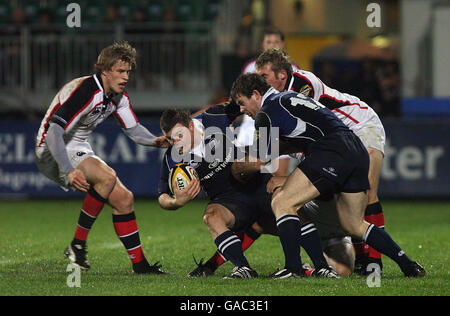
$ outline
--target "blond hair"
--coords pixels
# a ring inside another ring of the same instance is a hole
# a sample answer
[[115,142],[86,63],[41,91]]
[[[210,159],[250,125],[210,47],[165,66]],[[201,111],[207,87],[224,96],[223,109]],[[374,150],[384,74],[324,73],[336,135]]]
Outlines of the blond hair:
[[292,67],[292,63],[289,57],[286,52],[281,49],[277,48],[273,48],[267,50],[260,54],[256,61],[256,69],[259,69],[263,67],[267,64],[271,64],[271,67],[276,76],[281,70],[285,70],[288,75],[292,75],[293,70]]
[[129,63],[133,70],[136,66],[136,49],[131,46],[128,42],[115,42],[115,43],[103,49],[98,56],[97,61],[94,65],[94,72],[100,72],[104,70],[110,70],[117,61],[121,60],[125,62]]

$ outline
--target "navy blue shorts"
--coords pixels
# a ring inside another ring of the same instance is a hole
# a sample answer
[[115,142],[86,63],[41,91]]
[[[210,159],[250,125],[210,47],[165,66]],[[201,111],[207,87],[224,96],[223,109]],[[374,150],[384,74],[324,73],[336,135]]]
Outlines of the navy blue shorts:
[[266,182],[264,182],[259,185],[257,190],[251,193],[245,193],[238,191],[220,195],[212,199],[208,204],[219,204],[227,208],[235,217],[235,223],[231,230],[235,232],[239,232],[250,226],[263,214],[272,214],[271,205],[271,195],[266,192]]
[[352,132],[341,131],[328,135],[310,145],[304,159],[298,166],[298,167],[319,190],[322,194],[324,183],[330,183],[329,190],[333,191],[332,193],[346,192],[350,193],[363,192],[370,189],[368,177],[370,160],[366,149],[358,137]]

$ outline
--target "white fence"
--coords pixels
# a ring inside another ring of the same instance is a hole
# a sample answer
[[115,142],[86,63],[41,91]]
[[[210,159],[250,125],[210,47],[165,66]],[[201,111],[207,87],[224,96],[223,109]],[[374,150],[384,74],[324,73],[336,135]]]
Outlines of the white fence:
[[[133,72],[127,89],[143,96],[147,93],[154,95],[170,92],[175,94],[211,92],[219,86],[220,70],[215,31],[211,24],[199,24],[193,28],[173,29],[160,29],[156,26],[129,29],[124,25],[117,25],[114,29],[97,27],[93,29],[65,30],[57,29],[37,30],[30,28],[22,28],[14,34],[6,34],[0,32],[0,94],[13,93],[19,98],[25,98],[16,104],[21,107],[27,98],[36,100],[35,96],[38,95],[47,102],[48,96],[53,94],[65,83],[73,78],[93,73],[94,64],[101,49],[118,40],[126,40],[138,50],[137,69]],[[33,104],[32,107],[45,107],[49,104]],[[0,97],[3,105],[9,99]]]

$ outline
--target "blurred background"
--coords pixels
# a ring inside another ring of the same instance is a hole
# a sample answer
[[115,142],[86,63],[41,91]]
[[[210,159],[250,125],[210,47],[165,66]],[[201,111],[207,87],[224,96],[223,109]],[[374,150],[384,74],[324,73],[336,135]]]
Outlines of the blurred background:
[[[74,78],[91,74],[99,51],[115,41],[126,40],[138,50],[138,65],[127,87],[133,108],[142,124],[160,136],[159,115],[168,107],[186,108],[194,111],[227,98],[232,83],[247,63],[261,52],[262,33],[267,26],[275,26],[284,33],[287,53],[300,68],[313,72],[329,86],[357,96],[375,109],[385,125],[387,141],[380,191],[381,198],[450,198],[450,35],[450,1],[434,0],[192,0],[124,0],[112,1],[0,0],[0,199],[45,198],[79,196],[75,192],[67,194],[39,173],[34,163],[34,142],[41,121],[53,97],[64,84]],[[162,150],[137,146],[123,134],[112,118],[98,127],[91,140],[95,152],[114,168],[123,182],[139,197],[156,197]],[[70,27],[71,11],[67,6],[73,2],[80,7],[80,27]],[[380,24],[370,24],[373,4],[379,5]]]

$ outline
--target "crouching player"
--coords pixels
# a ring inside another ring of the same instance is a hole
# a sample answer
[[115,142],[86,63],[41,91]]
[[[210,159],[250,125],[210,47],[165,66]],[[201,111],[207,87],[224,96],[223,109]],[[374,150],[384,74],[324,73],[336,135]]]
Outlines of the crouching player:
[[[266,191],[266,186],[271,176],[267,174],[258,174],[247,183],[243,184],[235,179],[232,174],[231,169],[234,159],[243,155],[227,135],[227,129],[237,116],[241,114],[238,106],[234,102],[228,102],[210,108],[192,119],[188,112],[176,110],[168,110],[163,113],[160,121],[161,129],[172,147],[168,149],[163,160],[159,188],[159,196],[158,200],[162,208],[169,210],[174,210],[183,206],[198,195],[201,185],[210,199],[203,216],[203,220],[211,234],[220,254],[235,266],[231,274],[231,278],[252,278],[257,277],[257,272],[251,267],[243,253],[242,240],[234,233],[248,229],[262,214],[273,214],[270,207],[271,197]],[[175,185],[173,197],[169,189],[168,180],[169,173],[176,163],[184,162],[195,168],[200,180],[193,179],[186,189],[180,191]],[[320,241],[317,236],[316,244],[311,243],[315,248],[320,249]],[[320,250],[321,258],[322,262],[327,263]],[[325,265],[325,269],[332,269]]]

